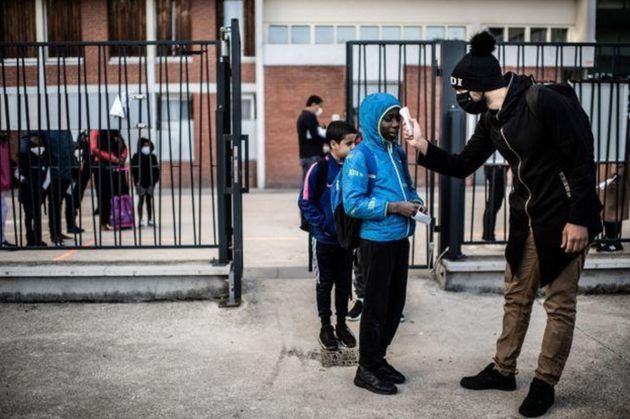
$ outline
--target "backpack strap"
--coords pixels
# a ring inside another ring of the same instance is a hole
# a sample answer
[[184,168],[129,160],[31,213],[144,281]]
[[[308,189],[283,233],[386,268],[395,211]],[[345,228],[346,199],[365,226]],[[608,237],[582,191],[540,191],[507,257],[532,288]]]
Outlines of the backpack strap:
[[370,193],[372,190],[375,182],[377,171],[377,166],[375,157],[372,151],[362,142],[357,146],[357,150],[361,151],[365,158],[368,172],[368,188],[367,192]]
[[321,197],[326,187],[327,178],[328,174],[328,162],[325,158],[321,158],[315,163],[317,166],[317,185],[316,192],[318,197]]
[[538,100],[540,89],[544,86],[540,84],[534,84],[529,87],[526,93],[526,101],[528,106],[530,110],[539,121],[540,118],[537,111],[538,109]]

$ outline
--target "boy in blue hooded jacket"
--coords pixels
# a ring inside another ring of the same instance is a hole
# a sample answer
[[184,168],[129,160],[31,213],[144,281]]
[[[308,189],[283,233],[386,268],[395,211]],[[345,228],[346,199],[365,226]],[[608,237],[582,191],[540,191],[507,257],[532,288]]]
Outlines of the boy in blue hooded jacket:
[[[359,366],[354,382],[358,386],[378,394],[395,394],[397,390],[396,384],[402,384],[406,378],[386,361],[385,356],[398,328],[405,303],[409,252],[410,247],[408,237],[414,234],[415,222],[412,218],[424,204],[414,189],[408,169],[406,155],[397,143],[401,122],[399,101],[391,95],[384,93],[376,93],[366,97],[360,106],[359,115],[363,138],[362,148],[358,147],[347,158],[343,168],[342,185],[343,205],[348,216],[362,220],[359,236],[362,268],[366,283],[365,287],[364,306],[360,328],[360,353]],[[368,158],[375,164],[376,174],[368,170]]]
[[[303,216],[310,225],[313,238],[314,269],[316,277],[317,308],[321,322],[319,341],[324,350],[338,350],[338,339],[347,347],[356,347],[356,340],[346,323],[346,319],[351,290],[353,251],[341,247],[338,240],[333,215],[330,190],[334,180],[340,171],[346,157],[354,147],[357,132],[355,128],[342,121],[335,121],[330,124],[327,130],[325,140],[331,151],[322,159],[312,164],[307,172],[298,203]],[[331,324],[331,293],[334,285],[335,291],[335,303],[337,322],[334,330]]]

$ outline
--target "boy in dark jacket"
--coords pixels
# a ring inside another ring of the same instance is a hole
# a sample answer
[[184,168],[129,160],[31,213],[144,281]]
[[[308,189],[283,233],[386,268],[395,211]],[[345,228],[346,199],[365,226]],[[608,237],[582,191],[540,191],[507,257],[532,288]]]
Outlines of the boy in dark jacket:
[[89,183],[91,175],[89,160],[89,133],[85,131],[80,134],[75,147],[72,171],[72,184],[70,190],[71,194],[67,195],[65,201],[65,214],[67,226],[67,230],[69,234],[80,234],[84,231],[77,222],[76,219],[80,212],[81,203],[88,183]]
[[131,162],[131,166],[132,174],[138,197],[138,212],[140,220],[140,227],[144,226],[142,219],[143,208],[143,204],[146,200],[147,212],[147,222],[149,226],[154,226],[152,215],[154,189],[160,178],[160,171],[157,158],[154,153],[154,145],[148,138],[141,138],[139,142],[140,148],[140,153],[136,152],[132,157]]
[[[345,323],[348,310],[348,303],[351,293],[352,265],[352,250],[346,250],[338,244],[330,197],[330,189],[343,164],[344,159],[354,147],[357,132],[353,127],[341,121],[335,121],[329,127],[326,134],[326,141],[330,147],[330,153],[310,167],[306,175],[303,187],[298,202],[303,216],[311,226],[313,252],[315,256],[314,269],[316,276],[317,307],[321,323],[319,340],[322,347],[328,350],[338,350],[338,339],[347,347],[356,347],[356,339]],[[335,300],[337,321],[336,330],[331,324],[331,294],[333,286],[335,287]]]
[[36,135],[31,135],[23,139],[19,156],[19,166],[18,177],[20,181],[19,192],[19,200],[24,208],[25,216],[24,220],[26,231],[27,247],[46,246],[48,245],[42,241],[41,208],[51,181],[48,163],[49,157],[43,137]]
[[530,78],[509,73],[503,75],[498,61],[492,54],[496,43],[490,34],[483,32],[472,39],[471,50],[456,66],[451,77],[451,83],[457,94],[457,101],[467,113],[482,114],[473,135],[459,154],[450,154],[422,138],[418,126],[409,142],[420,151],[419,164],[443,174],[463,178],[473,173],[497,150],[508,162],[515,176],[513,190],[510,195],[510,232],[506,250],[505,297],[502,333],[497,341],[494,361],[478,374],[461,380],[461,386],[474,390],[497,389],[511,391],[516,389],[516,374],[517,362],[528,327],[533,304],[540,286],[544,289],[547,321],[537,368],[528,394],[518,412],[530,418],[542,415],[554,404],[555,388],[570,353],[576,317],[576,298],[579,278],[583,270],[588,244],[601,231],[600,206],[596,191],[595,168],[591,129],[588,121],[571,97],[554,88],[533,85]]

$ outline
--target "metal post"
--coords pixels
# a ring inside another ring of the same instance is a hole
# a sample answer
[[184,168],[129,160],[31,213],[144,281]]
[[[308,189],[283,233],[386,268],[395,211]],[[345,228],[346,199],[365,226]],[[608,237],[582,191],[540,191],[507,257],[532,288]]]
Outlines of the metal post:
[[216,131],[216,145],[217,167],[216,172],[217,190],[218,223],[219,255],[219,264],[226,264],[233,259],[230,252],[231,244],[231,223],[232,219],[231,210],[231,204],[227,190],[231,171],[229,154],[231,154],[225,142],[225,135],[231,133],[230,108],[230,53],[229,37],[226,28],[221,28],[221,34],[219,57],[217,61],[217,90]]
[[[466,43],[462,41],[442,41],[441,46],[441,74],[442,78],[441,93],[441,147],[450,153],[457,153],[461,151],[465,143],[465,113],[457,107],[455,92],[450,83],[450,76],[456,64],[464,55],[466,51]],[[454,260],[462,258],[461,247],[464,235],[465,181],[461,179],[457,179],[444,176],[440,176],[440,254],[449,248],[444,257]]]
[[233,173],[232,189],[233,223],[233,252],[232,271],[229,294],[229,306],[240,306],[242,287],[243,263],[243,210],[242,203],[243,183],[242,178],[243,172],[242,167],[243,163],[242,158],[243,152],[241,148],[242,144],[241,131],[241,67],[241,45],[238,19],[232,19],[231,24],[231,72],[232,94],[232,134],[231,138]]
[[[351,42],[347,42],[346,45],[346,118],[346,122],[351,125],[354,125],[355,122],[352,117],[353,105],[353,46]],[[310,243],[309,246],[310,249]]]

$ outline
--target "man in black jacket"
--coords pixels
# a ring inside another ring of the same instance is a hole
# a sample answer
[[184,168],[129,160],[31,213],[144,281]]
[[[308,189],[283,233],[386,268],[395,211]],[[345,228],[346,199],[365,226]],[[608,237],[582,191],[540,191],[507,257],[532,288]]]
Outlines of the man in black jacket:
[[304,108],[297,121],[297,130],[299,142],[299,152],[300,162],[302,169],[302,182],[311,165],[324,155],[323,148],[325,141],[324,134],[321,129],[318,119],[322,112],[323,101],[321,97],[312,94],[308,99]]
[[474,390],[497,389],[509,391],[516,389],[516,364],[528,327],[532,306],[539,286],[544,288],[547,322],[537,368],[527,396],[518,411],[526,417],[542,416],[554,402],[554,387],[561,375],[571,348],[575,323],[577,284],[582,271],[588,245],[601,230],[600,212],[601,208],[596,192],[595,167],[589,124],[579,118],[567,97],[548,87],[533,86],[530,78],[509,73],[502,75],[499,63],[492,54],[496,43],[490,34],[483,32],[471,39],[471,51],[458,63],[451,77],[451,83],[457,94],[457,101],[466,112],[482,115],[473,135],[459,154],[450,154],[422,138],[419,125],[414,130],[416,136],[407,140],[419,151],[419,164],[443,174],[463,178],[474,173],[496,150],[505,158],[514,174],[513,190],[510,196],[510,231],[506,252],[505,295],[503,327],[493,362],[477,375],[463,378],[460,385]]

